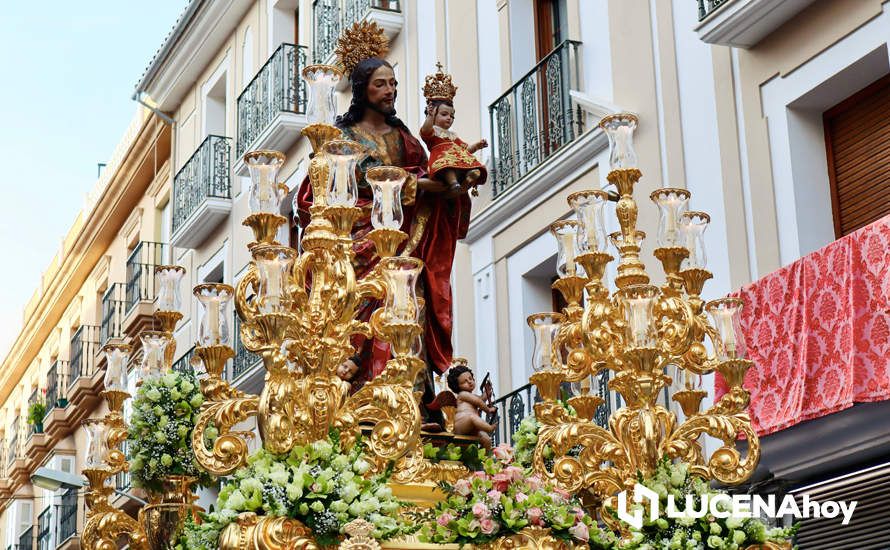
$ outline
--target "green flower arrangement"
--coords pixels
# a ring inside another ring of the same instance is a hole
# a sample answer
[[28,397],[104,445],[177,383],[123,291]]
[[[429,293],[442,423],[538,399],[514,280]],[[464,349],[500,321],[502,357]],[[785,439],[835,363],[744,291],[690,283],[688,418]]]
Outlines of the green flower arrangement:
[[448,497],[434,508],[435,518],[424,525],[420,540],[434,543],[485,544],[498,538],[518,533],[525,527],[549,528],[553,537],[589,544],[591,548],[607,549],[612,547],[613,538],[611,534],[600,530],[594,520],[584,510],[580,502],[569,494],[550,486],[539,477],[514,464],[514,451],[508,445],[502,444],[493,450],[493,457],[486,460],[483,469],[450,485],[443,483],[441,487]]
[[267,516],[285,516],[299,520],[311,529],[318,544],[323,546],[336,544],[348,523],[360,517],[374,525],[373,537],[379,541],[414,533],[417,529],[400,518],[398,509],[406,504],[396,499],[387,484],[391,471],[376,475],[368,475],[371,465],[366,459],[362,442],[353,445],[347,453],[340,451],[339,436],[333,432],[330,438],[294,448],[286,455],[275,455],[261,449],[249,457],[247,466],[238,470],[221,488],[215,511],[202,515],[202,524],[188,523],[178,548],[182,550],[209,550],[218,548],[219,533],[241,513],[251,512]]
[[[748,546],[772,542],[784,542],[793,537],[798,525],[788,528],[770,528],[759,518],[718,518],[708,514],[701,518],[670,518],[666,514],[668,495],[672,495],[678,508],[684,510],[686,495],[694,495],[695,510],[700,509],[701,497],[705,495],[712,496],[726,492],[711,489],[706,481],[697,476],[690,475],[688,467],[685,463],[673,464],[666,456],[660,462],[654,474],[645,480],[640,475],[640,483],[659,494],[661,515],[654,521],[649,520],[648,515],[643,513],[644,523],[640,530],[628,525],[632,538],[620,541],[614,548],[619,550],[743,550]],[[728,511],[730,505],[722,501],[714,504],[723,511]],[[642,504],[634,504],[630,510],[642,509]]]
[[423,447],[423,451],[424,457],[432,462],[439,462],[443,460],[447,460],[460,462],[466,466],[469,470],[473,471],[482,469],[484,462],[488,456],[487,452],[477,444],[471,444],[464,447],[449,443],[444,446],[437,446],[432,443],[426,443]]
[[[128,437],[130,442],[130,469],[134,486],[155,492],[162,492],[164,478],[171,475],[182,475],[196,477],[200,486],[207,486],[213,482],[212,477],[198,465],[191,447],[191,435],[197,419],[199,409],[204,401],[196,379],[192,373],[171,372],[160,377],[145,380],[138,390],[134,401]],[[211,439],[215,437],[212,427],[207,435]]]

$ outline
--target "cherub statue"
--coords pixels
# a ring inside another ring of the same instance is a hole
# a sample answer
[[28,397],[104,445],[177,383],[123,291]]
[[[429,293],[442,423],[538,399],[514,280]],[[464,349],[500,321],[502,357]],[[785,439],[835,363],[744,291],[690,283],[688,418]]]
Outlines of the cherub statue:
[[476,383],[472,370],[464,364],[457,364],[448,370],[447,379],[448,387],[457,397],[457,407],[454,424],[454,433],[458,435],[477,435],[483,447],[487,450],[491,450],[492,445],[490,435],[496,429],[496,425],[485,422],[480,416],[480,410],[489,413],[494,413],[498,410],[486,402],[482,396],[473,393],[476,388]]
[[437,63],[438,70],[436,74],[427,76],[423,91],[427,102],[425,113],[426,118],[420,130],[420,135],[430,152],[428,167],[429,177],[448,186],[447,196],[455,197],[470,189],[477,195],[476,188],[487,180],[487,169],[472,155],[477,151],[488,146],[487,140],[482,139],[472,144],[465,143],[450,129],[454,121],[455,113],[453,99],[457,89],[452,83],[451,76],[443,73],[441,64]]

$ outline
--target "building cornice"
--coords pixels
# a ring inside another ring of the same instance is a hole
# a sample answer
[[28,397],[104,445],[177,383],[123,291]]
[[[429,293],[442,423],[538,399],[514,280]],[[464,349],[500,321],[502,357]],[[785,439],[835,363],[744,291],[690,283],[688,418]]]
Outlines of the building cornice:
[[137,96],[144,93],[150,97],[161,111],[170,113],[176,110],[184,97],[230,37],[249,8],[255,3],[251,0],[192,0],[188,7],[164,42],[162,46],[150,63],[135,90]]
[[[29,310],[15,341],[0,366],[0,402],[5,402],[60,320],[116,236],[128,215],[138,203],[153,179],[157,161],[156,150],[159,142],[169,143],[169,126],[155,115],[145,120],[139,132],[130,145],[117,169],[74,239],[69,250],[65,250],[59,265],[42,290],[37,304]],[[158,155],[169,156],[169,150],[157,151]]]

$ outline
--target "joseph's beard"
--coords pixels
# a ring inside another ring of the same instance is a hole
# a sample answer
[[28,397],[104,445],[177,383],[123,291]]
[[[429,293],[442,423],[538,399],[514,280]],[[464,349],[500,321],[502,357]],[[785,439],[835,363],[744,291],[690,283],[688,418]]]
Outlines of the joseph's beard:
[[392,106],[385,106],[381,103],[367,102],[367,107],[376,112],[385,116],[392,116],[396,114],[396,111],[394,107],[394,101]]

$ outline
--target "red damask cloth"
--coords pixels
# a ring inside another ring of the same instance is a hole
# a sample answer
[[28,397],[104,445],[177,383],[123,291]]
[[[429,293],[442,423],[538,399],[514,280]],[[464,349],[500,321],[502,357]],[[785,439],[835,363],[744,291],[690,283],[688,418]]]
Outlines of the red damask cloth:
[[[761,436],[851,407],[854,403],[890,400],[890,215],[886,217],[746,286],[734,294],[745,301],[740,320],[748,347],[747,356],[756,364],[747,374],[744,385],[751,393],[750,412],[754,429]],[[727,391],[725,382],[718,373],[715,377],[716,398]]]

